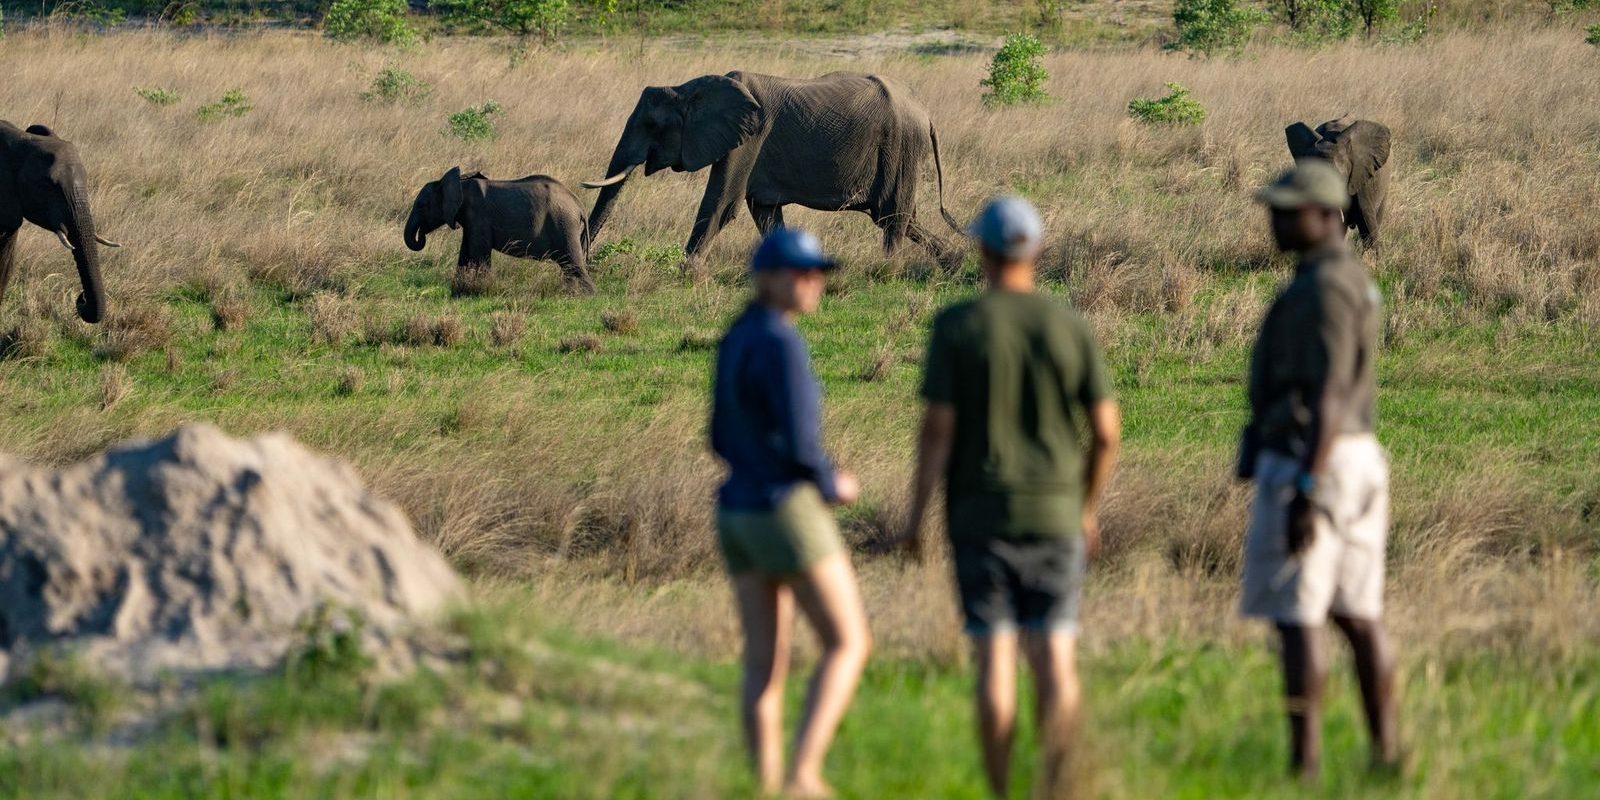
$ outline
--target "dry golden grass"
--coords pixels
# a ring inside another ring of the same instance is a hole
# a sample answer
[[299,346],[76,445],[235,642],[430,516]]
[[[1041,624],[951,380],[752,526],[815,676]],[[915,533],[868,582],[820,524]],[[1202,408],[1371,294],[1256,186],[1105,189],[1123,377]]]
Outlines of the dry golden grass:
[[[98,337],[110,359],[162,347],[174,322],[150,308],[177,289],[198,289],[225,331],[249,319],[224,288],[249,282],[279,286],[326,342],[357,338],[397,364],[424,346],[460,346],[467,332],[456,316],[355,314],[364,283],[417,257],[404,249],[400,231],[415,189],[454,165],[502,178],[544,172],[571,184],[600,175],[640,88],[738,68],[805,77],[843,68],[885,72],[908,84],[931,110],[943,149],[948,207],[965,217],[993,192],[1021,190],[1039,198],[1051,238],[1046,264],[1115,350],[1133,312],[1160,315],[1159,339],[1196,358],[1248,340],[1262,309],[1260,293],[1224,285],[1219,274],[1268,265],[1265,229],[1249,193],[1288,161],[1282,127],[1350,113],[1386,122],[1395,131],[1394,186],[1379,271],[1390,283],[1389,342],[1475,320],[1500,319],[1508,337],[1522,326],[1569,326],[1600,353],[1600,152],[1600,76],[1593,49],[1567,28],[1447,34],[1412,48],[1345,44],[1319,50],[1259,49],[1238,60],[1193,60],[1152,50],[1060,53],[1049,57],[1052,104],[991,112],[979,100],[985,55],[838,57],[768,43],[685,50],[580,44],[511,65],[493,42],[444,39],[407,53],[339,47],[307,35],[218,36],[13,34],[4,43],[10,78],[0,86],[0,106],[15,124],[48,123],[83,150],[101,230],[129,246],[105,256],[112,315],[98,333],[70,319],[76,276],[53,236],[24,232],[0,352],[14,359],[40,355],[56,337]],[[396,374],[322,366],[340,395],[376,386],[395,409],[357,430],[321,434],[328,447],[346,454],[461,566],[486,578],[538,576],[550,612],[596,630],[730,652],[731,625],[708,534],[715,467],[703,453],[703,407],[663,407],[619,444],[613,432],[551,423],[568,418],[485,384],[425,423],[443,437],[372,456],[355,438],[414,443],[419,424],[406,402],[431,391]],[[1557,649],[1596,635],[1596,587],[1570,552],[1578,517],[1527,493],[1512,464],[1473,473],[1439,495],[1396,485],[1395,602],[1412,637],[1481,636]],[[1249,635],[1229,610],[1245,496],[1213,453],[1133,453],[1106,505],[1106,556],[1092,592],[1090,635]],[[947,661],[961,657],[954,616],[922,613],[950,599],[944,564],[867,563],[864,583],[885,650]],[[663,249],[683,244],[707,177],[666,173],[632,181],[598,244],[624,239]],[[909,440],[836,443],[867,481],[872,508],[847,524],[853,541],[882,535],[901,514]],[[815,229],[846,264],[840,291],[910,267],[920,254],[885,262],[866,216],[790,209],[788,220]],[[46,429],[26,432],[33,457],[60,462],[105,446],[120,430],[108,420],[66,411]],[[1186,85],[1211,114],[1194,129],[1148,129],[1126,118],[1125,104],[1173,80]],[[190,102],[159,109],[132,95],[132,85],[169,87],[187,98],[209,98],[240,85],[255,108],[246,118],[202,123]],[[756,234],[745,218],[725,230],[710,253],[717,277],[695,291],[718,301],[741,291],[734,277]],[[382,67],[401,66],[436,87],[418,106],[366,104],[358,96]],[[505,106],[495,141],[466,144],[443,135],[445,114],[491,98]],[[617,256],[630,296],[679,280],[641,254]],[[932,292],[913,287],[886,332],[908,331],[932,313]],[[879,381],[916,356],[886,344],[859,367],[861,380]],[[497,316],[488,337],[499,348],[530,342],[523,313]],[[538,340],[540,348],[593,353],[609,342],[592,333]],[[682,332],[678,350],[703,354],[719,339],[708,321]],[[553,264],[514,264],[536,273],[539,298],[561,292]],[[166,427],[188,413],[178,407],[144,411],[139,429]],[[442,232],[422,259],[453,262],[456,240]],[[239,372],[218,367],[208,378],[218,394],[239,387]],[[931,173],[921,193],[924,221],[935,222]],[[117,406],[119,374],[107,368],[106,407]],[[1478,370],[1444,359],[1420,370]],[[266,408],[241,420],[282,425]],[[1153,368],[1135,352],[1132,381]],[[473,447],[492,430],[498,450]]]

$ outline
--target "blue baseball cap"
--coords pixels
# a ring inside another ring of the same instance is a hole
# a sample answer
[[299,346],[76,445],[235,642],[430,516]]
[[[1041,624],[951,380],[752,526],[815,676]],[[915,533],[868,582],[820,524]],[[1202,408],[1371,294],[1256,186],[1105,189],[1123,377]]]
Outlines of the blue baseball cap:
[[801,229],[780,227],[770,232],[761,242],[751,257],[750,268],[753,273],[781,269],[806,270],[832,270],[837,266],[836,262],[825,255],[818,239],[812,234]]
[[1038,254],[1043,238],[1043,224],[1035,208],[1025,199],[1013,196],[1001,196],[989,200],[969,227],[968,232],[986,251],[1001,257],[1016,260],[1026,259]]

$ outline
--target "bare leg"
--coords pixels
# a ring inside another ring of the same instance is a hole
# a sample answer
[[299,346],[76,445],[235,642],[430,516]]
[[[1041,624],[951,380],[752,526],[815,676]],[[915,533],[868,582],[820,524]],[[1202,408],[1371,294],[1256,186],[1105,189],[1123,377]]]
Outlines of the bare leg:
[[773,793],[779,790],[783,774],[782,719],[783,689],[788,667],[793,604],[792,593],[783,585],[754,573],[735,575],[733,581],[739,613],[745,636],[744,667],[741,708],[747,746],[763,792]]
[[1016,722],[1017,635],[1012,630],[973,637],[978,668],[977,711],[986,772],[991,789],[997,797],[1008,797],[1011,755]]
[[1323,691],[1327,675],[1326,647],[1320,626],[1310,627],[1279,623],[1278,627],[1282,645],[1282,662],[1291,735],[1291,770],[1308,783],[1318,778],[1320,767],[1321,720],[1320,716]]
[[788,794],[797,797],[826,797],[832,793],[820,775],[824,760],[837,727],[853,696],[871,646],[867,623],[854,572],[846,555],[841,553],[824,559],[810,568],[791,584],[798,605],[817,633],[822,646],[822,652],[810,684],[804,714],[796,733],[793,763],[787,786]]
[[1382,624],[1376,620],[1361,620],[1337,616],[1332,618],[1351,644],[1361,689],[1365,714],[1372,743],[1372,762],[1375,767],[1395,766],[1399,759],[1394,681],[1394,654]]
[[1063,631],[1044,634],[1030,634],[1023,639],[1024,648],[1036,681],[1037,722],[1043,754],[1043,785],[1046,797],[1060,797],[1070,788],[1071,761],[1077,738],[1081,701],[1081,690],[1076,667],[1076,638],[1073,633]]

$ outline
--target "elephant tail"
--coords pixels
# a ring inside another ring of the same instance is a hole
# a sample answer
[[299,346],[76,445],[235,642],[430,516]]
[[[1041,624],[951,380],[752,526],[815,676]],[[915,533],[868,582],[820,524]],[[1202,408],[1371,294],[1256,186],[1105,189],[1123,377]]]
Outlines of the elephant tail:
[[966,232],[963,227],[946,208],[944,202],[944,187],[941,161],[936,130],[930,121],[929,132],[936,173],[939,196],[939,209],[945,221],[955,232],[964,236]]

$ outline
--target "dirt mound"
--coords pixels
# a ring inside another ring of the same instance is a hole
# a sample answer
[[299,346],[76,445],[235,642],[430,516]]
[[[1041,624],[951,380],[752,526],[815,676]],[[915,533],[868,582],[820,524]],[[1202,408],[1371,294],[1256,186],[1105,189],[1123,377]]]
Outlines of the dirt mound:
[[81,463],[59,470],[40,469],[0,456],[0,661],[0,677],[13,678],[39,647],[68,642],[90,666],[133,683],[152,680],[162,673],[272,667],[297,639],[296,627],[320,606],[341,609],[362,622],[369,647],[381,666],[403,657],[411,627],[461,596],[460,580],[437,552],[418,540],[400,509],[367,490],[350,466],[313,453],[282,433],[238,441],[209,426],[194,424],[156,441],[126,443]]

